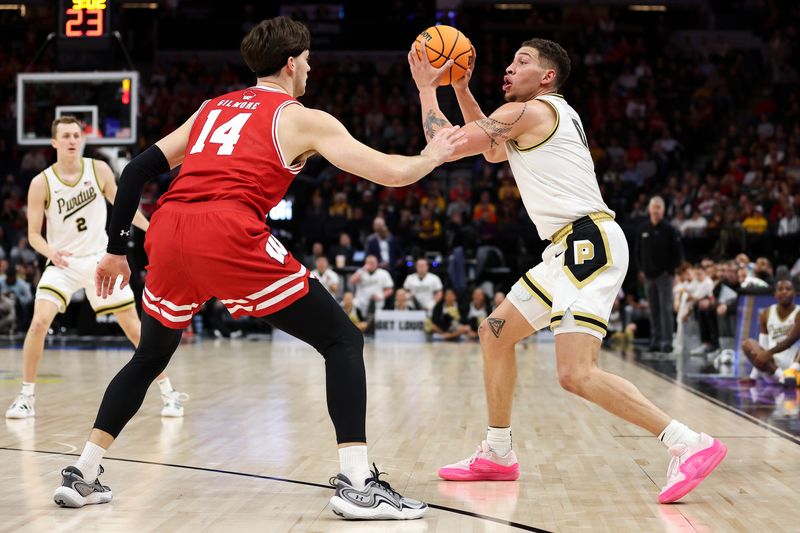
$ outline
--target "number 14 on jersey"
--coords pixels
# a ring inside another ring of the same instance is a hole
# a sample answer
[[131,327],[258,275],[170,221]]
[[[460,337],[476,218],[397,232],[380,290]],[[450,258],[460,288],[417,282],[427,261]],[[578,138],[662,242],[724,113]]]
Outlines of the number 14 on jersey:
[[222,110],[217,109],[209,112],[208,116],[196,141],[190,150],[190,154],[200,153],[205,149],[206,140],[211,132],[209,143],[221,145],[217,151],[217,155],[231,155],[235,146],[239,139],[241,130],[253,113],[239,113],[231,119],[219,126],[211,133],[213,127]]

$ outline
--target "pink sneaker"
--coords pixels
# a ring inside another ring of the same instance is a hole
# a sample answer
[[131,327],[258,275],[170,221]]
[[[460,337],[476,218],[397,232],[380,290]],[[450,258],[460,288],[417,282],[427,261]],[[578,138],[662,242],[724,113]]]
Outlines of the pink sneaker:
[[439,477],[446,480],[459,481],[513,481],[519,478],[519,465],[513,449],[504,456],[500,456],[493,451],[485,439],[472,456],[459,462],[442,467],[438,473]]
[[678,444],[669,448],[669,452],[673,457],[668,468],[667,481],[659,496],[659,503],[671,503],[677,501],[690,492],[701,482],[717,467],[727,454],[727,447],[720,441],[701,432],[701,440],[698,445],[691,447],[684,444]]

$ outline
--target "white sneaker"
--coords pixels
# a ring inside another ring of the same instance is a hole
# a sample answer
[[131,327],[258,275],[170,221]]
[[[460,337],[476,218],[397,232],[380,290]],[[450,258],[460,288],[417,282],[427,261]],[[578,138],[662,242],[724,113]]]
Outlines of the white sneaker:
[[35,405],[35,398],[32,394],[30,396],[20,393],[15,400],[7,410],[5,416],[9,419],[23,419],[35,416],[34,403]]
[[184,408],[183,403],[189,399],[189,394],[183,393],[174,390],[168,394],[163,394],[161,395],[164,405],[161,412],[161,416],[166,417],[184,417]]

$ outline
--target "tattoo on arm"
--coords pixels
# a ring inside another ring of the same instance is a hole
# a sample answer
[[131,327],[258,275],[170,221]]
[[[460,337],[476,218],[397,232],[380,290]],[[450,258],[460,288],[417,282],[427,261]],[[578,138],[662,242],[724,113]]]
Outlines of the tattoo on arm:
[[506,321],[503,319],[491,318],[490,316],[487,320],[492,332],[496,338],[499,338]]
[[448,120],[434,110],[429,110],[424,122],[424,130],[427,140],[430,141],[441,128],[450,127],[451,125]]
[[525,102],[518,116],[510,122],[505,122],[499,121],[490,117],[476,121],[476,125],[488,136],[491,142],[490,148],[493,148],[509,140],[508,134],[511,130],[513,125],[520,121],[526,110],[527,106],[527,102]]

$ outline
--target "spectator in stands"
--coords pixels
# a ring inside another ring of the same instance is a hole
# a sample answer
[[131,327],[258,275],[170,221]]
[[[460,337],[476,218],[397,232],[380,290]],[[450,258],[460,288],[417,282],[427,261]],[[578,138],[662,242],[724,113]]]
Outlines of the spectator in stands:
[[466,318],[466,322],[469,328],[466,332],[468,338],[473,339],[478,338],[478,328],[482,321],[490,315],[492,311],[488,301],[488,297],[481,287],[477,287],[473,289],[470,303]]
[[493,296],[492,302],[493,304],[493,308],[496,309],[505,299],[505,295],[506,294],[501,291],[496,291]]
[[[695,353],[707,353],[719,349],[719,329],[716,299],[723,283],[723,279],[716,280],[708,273],[717,271],[711,269],[711,265],[705,269],[697,269],[698,285],[694,296],[695,300],[694,304],[695,316],[698,322],[702,345],[694,350]],[[710,283],[711,285],[710,291],[705,291]],[[701,280],[705,276],[705,281]]]
[[470,331],[470,327],[462,322],[464,316],[459,308],[456,292],[452,289],[448,288],[444,292],[442,299],[434,306],[431,317],[432,327],[432,331],[437,334],[444,340],[459,340],[461,336],[466,334]]
[[331,256],[334,261],[335,268],[342,269],[348,266],[352,266],[354,262],[354,255],[356,251],[352,244],[351,238],[347,232],[340,232],[338,244],[331,248]]
[[351,278],[351,284],[355,289],[354,304],[360,313],[365,319],[373,315],[376,310],[384,308],[385,300],[391,297],[394,290],[394,285],[391,277],[386,270],[378,267],[377,257],[373,255],[368,255],[365,260],[364,266],[356,271]]
[[353,324],[363,333],[369,329],[370,325],[358,309],[354,305],[354,294],[347,290],[343,295],[341,305],[344,311],[350,319]]
[[705,235],[708,224],[708,222],[698,209],[694,209],[692,213],[692,217],[681,224],[681,234],[686,237],[701,237]]
[[742,226],[747,234],[760,235],[765,234],[768,228],[768,222],[763,212],[763,207],[757,204],[754,208],[748,203],[745,211],[745,215],[742,222]]
[[721,272],[720,281],[715,288],[714,292],[714,296],[716,303],[716,311],[718,318],[718,331],[720,337],[735,337],[735,321],[737,309],[737,299],[740,288],[737,275],[737,268],[735,262],[729,261],[720,265]]
[[406,278],[403,284],[403,288],[408,291],[417,303],[420,309],[424,310],[430,315],[433,308],[442,296],[443,285],[439,276],[431,272],[428,260],[424,258],[418,258],[415,264],[415,273],[409,274]]
[[753,276],[764,281],[766,284],[770,286],[774,285],[774,273],[772,264],[768,258],[764,257],[757,257],[753,270]]
[[304,264],[310,268],[311,266],[316,264],[317,258],[324,256],[324,248],[322,242],[314,242],[311,249],[311,253],[305,257]]
[[16,263],[28,264],[35,263],[37,260],[36,253],[29,244],[27,237],[23,236],[20,236],[16,246],[12,248],[9,257],[11,262]]
[[5,293],[0,293],[0,333],[7,334],[13,334],[16,330],[16,300],[13,292],[9,292]]
[[393,306],[393,310],[401,311],[416,310],[417,308],[413,299],[410,295],[408,291],[403,288],[398,288],[395,293],[395,296]]
[[[9,264],[5,277],[0,278],[0,294],[13,294],[16,305],[17,324],[18,330],[23,330],[28,324],[32,313],[33,303],[33,295],[31,290],[31,286],[24,278],[19,276],[19,267],[23,265],[15,265],[13,262]],[[24,266],[22,270],[24,273]]]
[[330,268],[329,262],[326,256],[322,255],[317,257],[315,262],[316,268],[312,271],[312,275],[316,277],[320,282],[336,299],[340,285],[340,276]]
[[778,224],[777,235],[780,236],[797,235],[800,231],[800,218],[796,213],[796,212],[790,200],[785,207],[783,216],[779,219]]
[[485,220],[496,225],[497,220],[496,207],[491,201],[490,195],[488,191],[483,191],[480,196],[480,202],[474,207],[472,217],[474,222],[479,223]]
[[673,314],[672,279],[674,270],[681,263],[683,254],[680,235],[674,228],[663,219],[665,207],[663,199],[659,195],[650,199],[648,206],[649,219],[639,227],[636,237],[635,254],[640,274],[644,279],[651,319],[651,335],[650,350],[672,352]]
[[367,238],[366,245],[366,254],[373,255],[379,259],[378,263],[380,268],[387,270],[390,274],[394,275],[398,271],[402,264],[403,259],[402,254],[402,250],[398,241],[390,232],[383,217],[379,216],[373,220],[373,229],[374,233]]
[[442,228],[441,224],[433,215],[430,209],[423,207],[420,211],[420,218],[418,224],[418,240],[423,250],[441,250],[443,243]]

